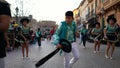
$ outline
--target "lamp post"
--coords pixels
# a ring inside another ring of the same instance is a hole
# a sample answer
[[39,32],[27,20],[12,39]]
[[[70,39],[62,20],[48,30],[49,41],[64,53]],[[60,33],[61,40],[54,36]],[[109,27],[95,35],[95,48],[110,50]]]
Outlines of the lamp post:
[[18,14],[19,10],[17,6],[15,9],[16,13],[16,21],[18,24]]

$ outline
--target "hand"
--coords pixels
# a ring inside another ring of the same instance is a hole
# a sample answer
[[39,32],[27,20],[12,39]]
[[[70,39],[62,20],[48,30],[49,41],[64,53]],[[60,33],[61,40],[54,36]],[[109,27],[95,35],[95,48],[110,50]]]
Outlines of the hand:
[[108,36],[104,35],[104,38],[107,39],[107,37]]
[[98,35],[98,33],[95,33],[95,35]]
[[7,48],[10,48],[10,46],[11,45],[7,44]]
[[59,44],[58,43],[57,48],[61,48],[63,47]]
[[79,33],[77,31],[76,34],[77,38],[79,35]]

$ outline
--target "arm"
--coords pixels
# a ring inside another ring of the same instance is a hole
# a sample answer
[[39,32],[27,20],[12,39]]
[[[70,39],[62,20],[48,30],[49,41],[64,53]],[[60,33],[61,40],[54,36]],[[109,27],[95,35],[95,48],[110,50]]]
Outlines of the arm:
[[82,24],[78,26],[78,30],[79,29],[83,27],[83,24]]
[[54,45],[58,45],[59,43],[59,38],[60,40],[59,36],[61,32],[61,28],[62,24],[60,24],[58,28],[54,34],[53,37],[54,42],[53,43]]
[[0,13],[0,31],[2,32],[6,32],[8,29],[11,17],[11,12],[9,6],[10,5],[6,2],[0,2],[0,10],[1,8]]
[[5,32],[7,31],[9,27],[10,19],[11,19],[10,16],[4,15],[0,15],[0,31]]
[[4,34],[4,35],[7,45],[8,49],[10,46],[8,36],[6,31]]
[[[79,36],[79,32],[77,31],[77,27],[75,23],[75,35],[77,37]],[[77,26],[81,28],[82,27],[82,24],[80,26]],[[81,26],[81,27],[80,26]]]
[[106,33],[107,33],[107,29],[108,28],[104,29],[104,37],[107,38]]
[[95,29],[93,27],[93,30],[91,32],[92,35],[98,35],[98,33],[95,33]]

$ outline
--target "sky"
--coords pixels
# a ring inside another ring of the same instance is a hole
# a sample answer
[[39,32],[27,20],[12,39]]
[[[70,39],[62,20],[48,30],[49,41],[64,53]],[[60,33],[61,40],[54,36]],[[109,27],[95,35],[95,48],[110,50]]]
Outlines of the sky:
[[[82,0],[23,0],[23,6],[24,12],[23,10],[24,14],[28,15],[30,14],[34,16],[32,17],[38,20],[36,21],[49,20],[56,21],[58,23],[64,20],[65,16],[65,12],[69,10],[73,10],[78,7],[81,1]],[[8,1],[11,5],[12,14],[13,13],[15,13],[15,7],[21,8],[20,2],[22,1],[20,0],[5,0]],[[21,12],[20,10],[19,13]]]

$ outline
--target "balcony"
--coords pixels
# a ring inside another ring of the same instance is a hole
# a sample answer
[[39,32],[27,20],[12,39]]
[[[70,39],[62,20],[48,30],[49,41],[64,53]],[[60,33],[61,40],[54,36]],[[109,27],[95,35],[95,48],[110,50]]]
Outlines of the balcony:
[[106,10],[119,3],[120,3],[120,0],[106,0],[104,4],[103,5],[105,9]]

